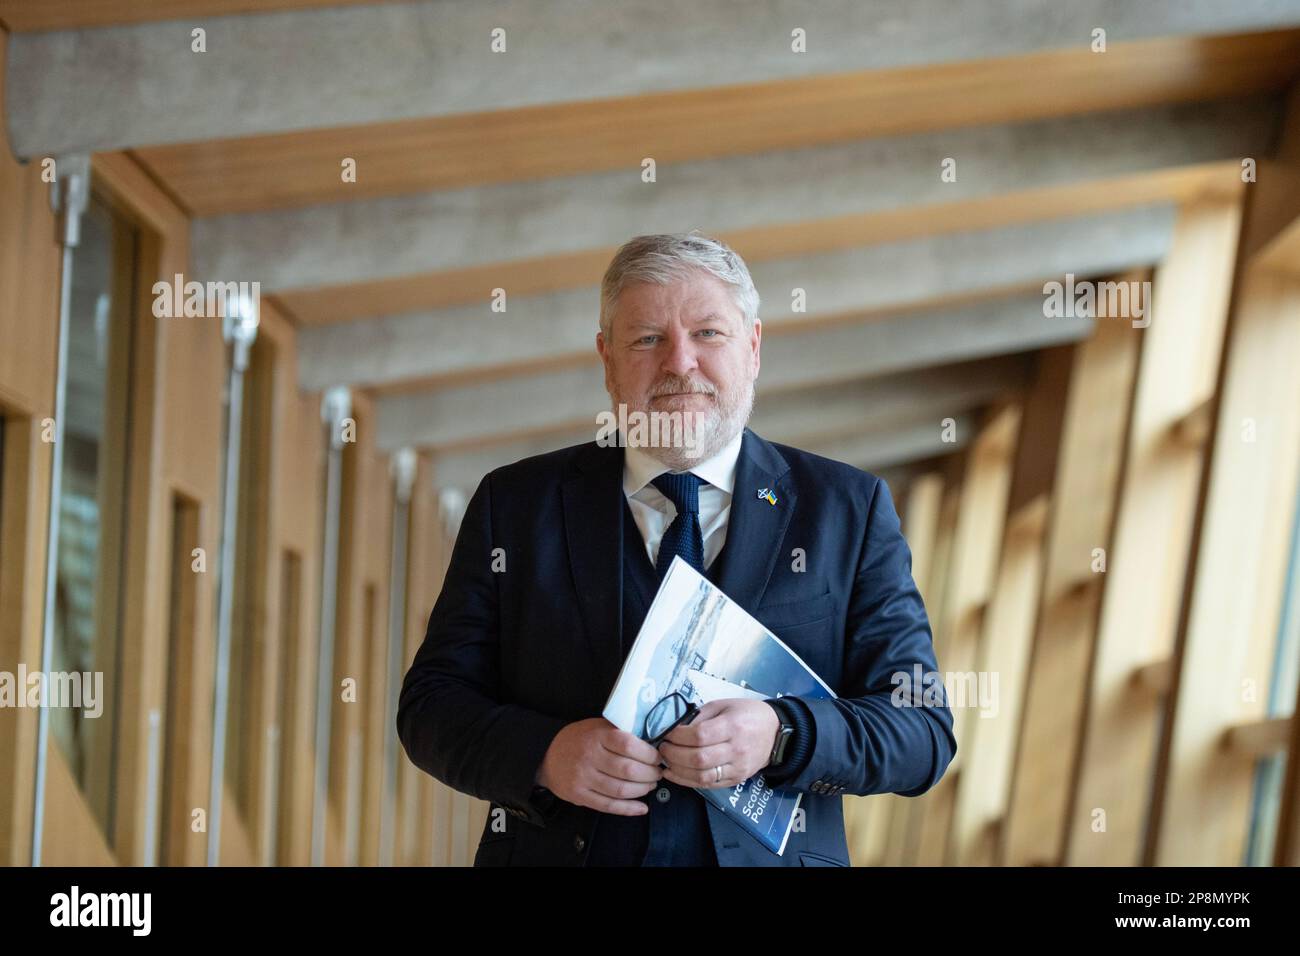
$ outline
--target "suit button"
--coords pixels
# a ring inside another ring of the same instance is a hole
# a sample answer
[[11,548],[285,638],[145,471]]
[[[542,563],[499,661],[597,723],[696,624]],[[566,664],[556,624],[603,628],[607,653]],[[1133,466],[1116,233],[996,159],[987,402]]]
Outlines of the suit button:
[[814,793],[820,794],[824,792],[825,786],[823,780],[818,780],[811,783],[810,790]]
[[665,803],[669,801],[671,797],[671,793],[667,787],[660,787],[656,792],[656,799],[661,803]]
[[577,852],[582,852],[585,847],[585,839],[580,833],[574,837],[574,847]]

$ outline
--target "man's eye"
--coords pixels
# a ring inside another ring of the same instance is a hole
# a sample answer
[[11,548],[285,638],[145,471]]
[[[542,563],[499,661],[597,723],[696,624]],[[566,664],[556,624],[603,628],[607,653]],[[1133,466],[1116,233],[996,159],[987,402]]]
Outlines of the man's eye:
[[718,330],[714,329],[704,329],[706,330],[701,330],[701,334],[705,334],[707,333],[712,335],[710,336],[715,336],[718,334]]
[[654,335],[647,335],[642,337],[637,340],[639,344],[649,344],[658,337]]

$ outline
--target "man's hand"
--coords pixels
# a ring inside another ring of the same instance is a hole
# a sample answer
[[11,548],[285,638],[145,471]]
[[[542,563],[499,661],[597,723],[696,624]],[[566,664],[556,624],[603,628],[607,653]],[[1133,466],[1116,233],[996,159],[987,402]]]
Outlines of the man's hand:
[[568,802],[611,814],[631,816],[646,814],[649,806],[637,799],[656,787],[662,775],[660,753],[647,743],[615,726],[602,716],[574,722],[564,727],[551,742],[538,773],[537,782]]
[[[774,707],[762,700],[726,699],[705,703],[692,723],[676,726],[659,746],[659,750],[668,766],[664,773],[666,779],[683,786],[709,788],[732,787],[744,781],[768,765],[780,722]],[[714,768],[723,768],[720,781]]]

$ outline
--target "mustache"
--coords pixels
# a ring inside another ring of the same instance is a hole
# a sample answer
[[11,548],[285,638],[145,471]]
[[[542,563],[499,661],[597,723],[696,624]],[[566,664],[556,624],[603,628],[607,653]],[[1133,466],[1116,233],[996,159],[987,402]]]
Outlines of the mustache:
[[664,381],[654,387],[649,394],[650,398],[677,393],[698,393],[710,395],[717,395],[717,389],[709,383],[694,381],[682,378],[673,378]]

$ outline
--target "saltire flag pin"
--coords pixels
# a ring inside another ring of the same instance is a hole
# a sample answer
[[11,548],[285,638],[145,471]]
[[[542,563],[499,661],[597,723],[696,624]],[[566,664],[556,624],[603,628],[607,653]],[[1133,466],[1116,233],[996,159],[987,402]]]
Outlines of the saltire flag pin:
[[775,506],[777,503],[777,498],[771,489],[767,488],[762,488],[757,491],[757,498],[768,501],[769,504]]

